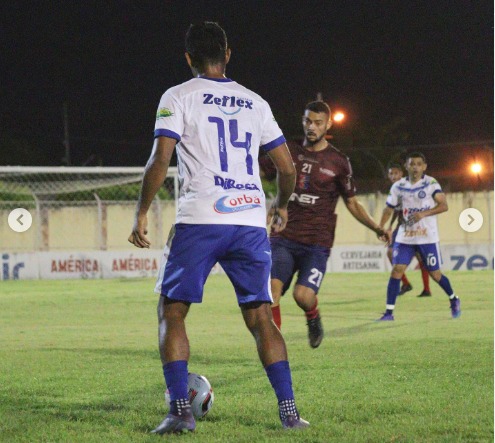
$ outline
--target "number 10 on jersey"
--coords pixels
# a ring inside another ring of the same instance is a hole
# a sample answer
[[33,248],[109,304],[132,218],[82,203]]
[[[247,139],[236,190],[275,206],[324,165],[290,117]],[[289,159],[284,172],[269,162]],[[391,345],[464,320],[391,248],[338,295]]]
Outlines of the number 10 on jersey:
[[[236,119],[231,119],[229,122],[230,144],[235,148],[242,148],[246,150],[246,164],[247,174],[253,175],[253,159],[250,153],[251,141],[252,134],[250,132],[246,132],[245,141],[238,141],[238,123]],[[227,145],[225,133],[225,124],[222,118],[210,116],[208,118],[208,122],[216,124],[218,135],[218,142],[221,170],[224,172],[228,172],[228,162]]]

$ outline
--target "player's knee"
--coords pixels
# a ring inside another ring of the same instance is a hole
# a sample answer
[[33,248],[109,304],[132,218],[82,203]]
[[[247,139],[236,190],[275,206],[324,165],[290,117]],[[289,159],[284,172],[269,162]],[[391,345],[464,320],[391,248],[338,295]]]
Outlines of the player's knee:
[[441,279],[442,277],[442,273],[438,270],[434,270],[436,271],[429,271],[429,274],[434,281],[438,283]]
[[190,303],[170,299],[165,296],[161,296],[158,305],[158,317],[160,322],[164,320],[168,322],[180,321],[184,321],[190,307]]
[[269,303],[261,302],[256,302],[254,303],[246,303],[241,307],[245,323],[247,327],[253,335],[256,335],[260,328],[262,328],[264,324],[270,324],[272,319],[271,309]]
[[293,291],[293,296],[295,300],[297,300],[309,298],[316,296],[316,292],[313,288],[299,284],[296,284]]
[[405,271],[406,267],[407,266],[401,265],[394,265],[392,271],[392,277],[397,279],[402,277]]

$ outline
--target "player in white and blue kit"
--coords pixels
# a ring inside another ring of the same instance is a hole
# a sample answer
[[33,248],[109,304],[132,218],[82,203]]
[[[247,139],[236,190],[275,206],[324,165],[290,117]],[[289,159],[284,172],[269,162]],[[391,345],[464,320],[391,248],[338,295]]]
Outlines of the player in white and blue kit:
[[160,354],[166,383],[171,399],[170,412],[154,431],[159,434],[194,431],[195,424],[188,398],[187,384],[189,347],[185,326],[185,319],[191,304],[202,302],[204,284],[213,266],[219,262],[233,284],[245,322],[256,341],[259,356],[278,398],[280,418],[284,428],[301,428],[309,425],[299,415],[295,405],[290,371],[284,339],[272,320],[270,282],[271,253],[266,230],[267,217],[257,158],[261,146],[272,159],[278,168],[278,193],[268,215],[273,230],[282,230],[287,222],[287,205],[295,183],[295,169],[283,135],[266,101],[252,91],[225,77],[225,68],[231,54],[224,31],[217,23],[207,22],[198,25],[191,25],[186,35],[186,59],[194,75],[193,79],[167,90],[161,98],[156,118],[154,147],[146,167],[134,225],[129,241],[138,247],[149,247],[146,231],[147,221],[146,214],[155,195],[165,178],[173,150],[177,150],[180,191],[177,217],[168,240],[170,253],[160,272],[155,291],[160,294],[158,309]]
[[384,321],[390,321],[394,320],[393,312],[396,300],[400,290],[400,282],[405,270],[417,252],[419,253],[432,278],[440,285],[449,298],[452,318],[457,318],[461,315],[460,304],[460,299],[455,295],[448,278],[440,272],[441,257],[440,253],[438,228],[436,215],[448,210],[446,198],[438,182],[432,177],[424,174],[427,166],[425,156],[417,151],[406,155],[406,166],[408,177],[395,182],[390,190],[380,224],[382,229],[394,212],[394,208],[401,207],[404,222],[400,226],[393,247],[393,267],[387,290],[387,296],[386,311],[379,320]]

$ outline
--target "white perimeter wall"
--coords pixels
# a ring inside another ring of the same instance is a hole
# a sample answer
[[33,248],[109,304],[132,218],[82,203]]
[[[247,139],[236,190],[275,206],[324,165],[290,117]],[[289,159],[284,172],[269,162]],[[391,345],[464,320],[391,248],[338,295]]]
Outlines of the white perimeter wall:
[[[124,251],[94,251],[13,253],[3,252],[0,258],[0,280],[51,279],[82,279],[149,277],[156,277],[159,271],[161,260],[165,258],[163,252],[158,250],[141,250],[136,249]],[[368,245],[352,245],[334,247],[328,262],[327,272],[388,272],[391,267],[386,256],[386,248],[380,245],[376,246]],[[493,269],[493,244],[478,244],[476,245],[445,245],[441,247],[443,262],[442,269],[451,271],[460,270],[470,270],[475,271]],[[223,272],[217,263],[212,273]],[[414,258],[409,269],[415,269],[418,265]]]

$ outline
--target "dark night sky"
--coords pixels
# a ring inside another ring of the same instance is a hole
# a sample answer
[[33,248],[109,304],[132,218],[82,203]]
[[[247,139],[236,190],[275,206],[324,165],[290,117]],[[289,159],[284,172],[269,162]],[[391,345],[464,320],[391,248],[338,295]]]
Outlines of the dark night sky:
[[[169,87],[189,79],[191,75],[183,57],[184,35],[189,23],[207,19],[219,22],[225,28],[233,53],[226,75],[262,95],[270,104],[286,135],[297,133],[303,106],[321,91],[325,100],[334,108],[343,108],[348,114],[348,127],[380,125],[400,116],[412,144],[493,139],[493,1],[446,1],[261,1],[240,1],[166,1],[2,2],[0,9],[0,38],[2,49],[0,67],[0,138],[25,142],[33,148],[33,159],[45,164],[61,164],[63,131],[62,106],[67,101],[73,163],[81,165],[93,154],[107,165],[143,165],[149,156],[155,112],[161,94]],[[0,147],[1,164],[8,163],[5,141]]]

